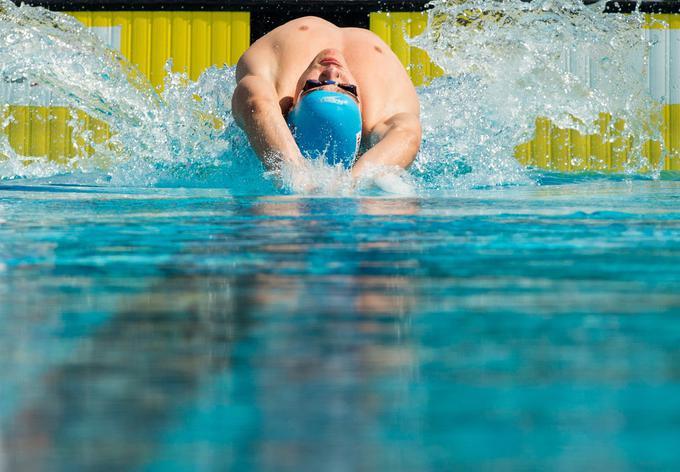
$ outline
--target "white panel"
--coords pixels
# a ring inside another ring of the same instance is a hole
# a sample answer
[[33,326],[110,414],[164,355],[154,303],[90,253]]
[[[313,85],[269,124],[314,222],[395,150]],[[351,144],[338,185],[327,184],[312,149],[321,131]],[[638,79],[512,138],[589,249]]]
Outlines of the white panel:
[[591,71],[590,59],[587,51],[580,50],[578,51],[571,51],[569,55],[569,65],[568,69],[570,73],[574,74],[590,86],[592,86],[592,81],[593,77]]
[[667,30],[667,39],[669,44],[668,53],[668,66],[667,73],[670,79],[669,81],[670,85],[669,102],[671,104],[680,104],[680,44],[677,42],[680,41],[680,31],[676,29],[671,30]]
[[90,27],[89,30],[111,49],[120,51],[121,45],[121,33],[122,27],[118,25],[119,26],[105,27]]
[[[662,103],[669,104],[680,104],[680,29],[645,29],[645,35],[652,45],[649,57],[647,82],[650,93],[652,97]],[[596,62],[591,62],[587,50],[571,51],[565,62],[565,70],[579,77],[591,86],[598,86],[598,80],[603,80],[598,73]],[[637,61],[632,61],[631,66],[641,70],[644,66],[642,57]]]
[[668,67],[669,30],[653,29],[646,29],[646,36],[653,45],[650,52],[648,78],[650,94],[657,100],[663,103],[669,103],[670,97]]

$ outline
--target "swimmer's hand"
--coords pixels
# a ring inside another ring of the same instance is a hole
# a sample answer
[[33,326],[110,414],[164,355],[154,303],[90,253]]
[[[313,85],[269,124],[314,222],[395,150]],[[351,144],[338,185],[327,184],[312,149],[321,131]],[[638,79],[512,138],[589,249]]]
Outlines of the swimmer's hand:
[[280,166],[278,174],[282,187],[292,193],[299,194],[313,194],[319,191],[319,184],[315,182],[312,175],[309,171],[309,166],[305,160],[296,162],[285,163]]
[[325,163],[323,159],[310,160],[304,159],[296,163],[286,163],[281,166],[278,176],[284,189],[296,194],[333,195],[351,195],[354,191],[354,182],[350,175],[344,167],[340,166],[330,166]]
[[366,166],[358,176],[355,176],[357,187],[374,186],[386,193],[404,196],[416,196],[415,188],[406,171],[400,167],[396,166]]

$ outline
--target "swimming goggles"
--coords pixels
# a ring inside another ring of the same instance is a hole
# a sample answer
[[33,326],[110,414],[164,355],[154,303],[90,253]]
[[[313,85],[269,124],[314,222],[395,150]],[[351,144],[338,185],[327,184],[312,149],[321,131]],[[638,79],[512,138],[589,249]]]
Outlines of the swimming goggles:
[[316,88],[327,85],[335,85],[341,89],[351,94],[358,100],[357,86],[352,84],[346,84],[338,83],[333,80],[320,81],[318,80],[311,79],[306,81],[302,91],[303,93]]

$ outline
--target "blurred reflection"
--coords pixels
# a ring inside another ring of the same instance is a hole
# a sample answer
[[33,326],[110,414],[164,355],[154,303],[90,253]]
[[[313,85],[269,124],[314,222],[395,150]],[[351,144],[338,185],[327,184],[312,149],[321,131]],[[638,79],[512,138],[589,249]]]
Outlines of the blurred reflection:
[[[461,202],[427,201],[427,219],[416,200],[285,198],[235,200],[216,215],[195,215],[174,225],[145,211],[144,224],[168,230],[160,235],[133,225],[131,237],[101,241],[100,246],[84,245],[70,233],[50,250],[49,264],[7,270],[1,282],[9,299],[0,304],[0,346],[6,366],[2,380],[21,396],[20,408],[4,398],[0,433],[6,470],[229,470],[369,470],[410,471],[577,468],[582,464],[613,471],[644,463],[661,470],[677,470],[678,418],[678,345],[680,337],[678,282],[677,217],[599,216],[596,227],[554,218],[529,220],[520,208],[499,219],[496,200],[477,216],[441,214]],[[139,259],[116,258],[112,247],[134,248]],[[96,237],[128,228],[99,224]],[[40,239],[46,244],[58,239],[51,230]],[[63,329],[45,328],[56,318]],[[137,243],[143,234],[145,254]]]
[[[6,429],[8,470],[44,470],[167,469],[170,456],[177,470],[215,468],[223,470],[325,470],[346,466],[348,456],[360,468],[383,468],[391,466],[392,457],[375,438],[381,434],[382,417],[409,396],[401,388],[376,391],[374,383],[391,374],[401,386],[413,376],[414,354],[410,344],[408,319],[418,297],[408,273],[414,266],[409,257],[392,251],[394,236],[371,233],[369,244],[347,236],[360,227],[367,232],[366,223],[358,220],[356,201],[339,209],[331,202],[313,199],[306,201],[256,201],[247,212],[267,217],[249,220],[247,225],[212,229],[209,244],[184,244],[175,257],[182,265],[166,262],[157,269],[167,273],[142,294],[122,300],[107,324],[83,340],[71,360],[55,367],[34,386],[38,394],[13,417]],[[403,211],[390,203],[381,200],[362,202],[358,207],[375,215]],[[413,207],[400,214],[411,214],[418,209]]]
[[[264,470],[326,470],[346,467],[349,456],[358,468],[389,468],[389,454],[374,439],[380,432],[382,418],[403,392],[387,391],[378,396],[371,386],[383,375],[405,376],[404,382],[411,378],[415,361],[409,338],[407,318],[418,297],[408,276],[386,275],[401,265],[414,265],[407,257],[380,253],[394,246],[391,235],[371,235],[372,243],[360,243],[356,233],[366,233],[366,223],[358,219],[362,214],[381,215],[411,215],[419,210],[414,202],[394,202],[378,199],[349,200],[340,204],[319,199],[309,199],[301,202],[261,202],[255,205],[258,214],[292,217],[282,225],[294,227],[312,241],[297,246],[301,275],[258,274],[254,289],[257,306],[253,311],[270,323],[278,323],[278,329],[271,327],[272,336],[263,338],[258,350],[266,359],[257,370],[258,384],[268,386],[257,390],[257,403],[262,413],[261,434],[257,455]],[[264,245],[261,251],[278,254],[292,249],[284,245]],[[384,270],[385,275],[373,275]]]
[[106,326],[82,342],[79,350],[70,362],[52,369],[35,387],[40,390],[39,395],[12,419],[7,432],[8,470],[103,470],[111,468],[126,470],[148,461],[154,450],[154,437],[172,416],[174,408],[180,405],[194,394],[202,377],[211,371],[224,369],[230,363],[223,347],[238,333],[238,317],[234,316],[232,299],[225,287],[230,286],[230,281],[223,278],[168,278],[148,294],[125,301],[120,310]]
[[360,200],[360,213],[367,215],[382,215],[386,216],[393,215],[416,215],[421,209],[420,199],[411,198],[389,199],[381,198],[364,198]]
[[343,213],[348,213],[347,209],[354,214],[391,216],[389,215],[416,215],[421,209],[420,199],[414,198],[401,198],[395,199],[371,197],[360,198],[312,198],[302,199],[290,197],[258,197],[253,207],[253,214],[280,217],[298,217],[308,215],[317,215]]

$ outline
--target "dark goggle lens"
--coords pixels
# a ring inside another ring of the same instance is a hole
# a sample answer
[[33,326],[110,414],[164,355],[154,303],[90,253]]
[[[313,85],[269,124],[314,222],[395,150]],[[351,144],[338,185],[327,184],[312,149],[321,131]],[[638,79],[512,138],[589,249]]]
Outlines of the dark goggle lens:
[[326,85],[336,85],[343,90],[344,90],[358,98],[357,89],[356,85],[350,84],[339,84],[332,80],[320,81],[311,79],[307,80],[303,88],[303,92],[304,92]]
[[303,88],[303,92],[306,91],[325,85],[323,82],[316,80],[307,80]]
[[350,84],[337,84],[339,88],[343,89],[344,90],[358,98],[357,89],[356,85]]

